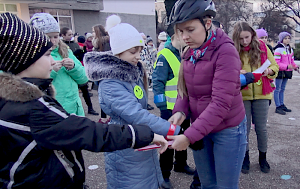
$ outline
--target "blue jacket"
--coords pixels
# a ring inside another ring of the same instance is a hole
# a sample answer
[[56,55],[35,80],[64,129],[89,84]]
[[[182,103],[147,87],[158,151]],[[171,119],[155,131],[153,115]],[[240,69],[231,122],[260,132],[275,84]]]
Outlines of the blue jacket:
[[[134,66],[113,56],[99,52],[90,52],[85,55],[84,64],[89,78],[94,81],[100,80],[99,88],[98,92],[100,105],[103,111],[111,117],[111,123],[139,125],[151,128],[154,132],[165,136],[169,129],[170,123],[150,113],[146,110],[147,106],[147,95],[144,89],[142,79],[144,72],[142,65]],[[126,149],[109,153],[105,153],[105,169],[107,176],[107,189],[121,189],[157,189],[163,180],[158,159],[157,149],[143,152],[136,152],[132,149]],[[175,134],[179,133],[180,127],[177,127]]]
[[[162,54],[158,56],[156,66],[154,70],[152,75],[153,83],[153,88],[154,98],[158,96],[158,95],[165,94],[165,90],[166,82],[174,78],[174,75],[172,70],[168,62],[165,57]],[[181,57],[179,51],[179,50],[172,46],[172,43],[170,43],[165,47],[172,51],[179,61],[181,61]],[[165,100],[164,102],[155,102],[156,106],[161,110],[165,110],[167,109],[167,105]]]

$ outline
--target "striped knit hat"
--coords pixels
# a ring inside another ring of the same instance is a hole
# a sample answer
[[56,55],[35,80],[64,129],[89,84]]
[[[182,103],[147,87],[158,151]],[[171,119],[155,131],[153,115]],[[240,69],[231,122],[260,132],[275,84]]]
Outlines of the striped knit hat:
[[21,72],[37,61],[40,57],[44,55],[46,51],[52,47],[52,44],[49,39],[45,34],[21,20],[15,15],[10,13],[2,13],[0,16],[0,70],[14,74],[17,74]]

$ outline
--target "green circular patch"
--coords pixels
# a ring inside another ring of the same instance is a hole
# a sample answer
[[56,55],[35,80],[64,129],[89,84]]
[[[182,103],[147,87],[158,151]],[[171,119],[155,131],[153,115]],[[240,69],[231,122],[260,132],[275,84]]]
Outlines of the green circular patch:
[[134,87],[134,92],[135,96],[139,99],[142,99],[143,97],[143,91],[141,87],[137,85]]

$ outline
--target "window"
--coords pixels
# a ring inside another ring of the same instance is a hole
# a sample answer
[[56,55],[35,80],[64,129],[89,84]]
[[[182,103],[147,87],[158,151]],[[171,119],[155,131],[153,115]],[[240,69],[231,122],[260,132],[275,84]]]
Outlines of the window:
[[0,13],[9,12],[16,14],[17,14],[18,10],[17,9],[17,5],[15,4],[8,4],[0,3]]
[[72,10],[55,9],[37,8],[31,8],[29,9],[30,17],[31,17],[36,13],[42,13],[42,12],[51,14],[58,22],[60,26],[60,28],[67,27],[73,30],[74,33],[73,26],[73,19],[72,14],[73,14]]

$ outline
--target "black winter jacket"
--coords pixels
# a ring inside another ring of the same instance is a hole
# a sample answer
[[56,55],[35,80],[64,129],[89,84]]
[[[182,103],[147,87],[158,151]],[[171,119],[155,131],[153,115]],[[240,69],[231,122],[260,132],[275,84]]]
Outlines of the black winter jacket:
[[[83,188],[85,180],[85,168],[81,150],[87,150],[95,152],[111,151],[129,148],[134,144],[134,148],[138,148],[149,144],[153,138],[153,133],[150,128],[146,127],[133,126],[105,125],[94,122],[86,118],[68,114],[54,98],[44,94],[54,94],[50,86],[51,80],[31,79],[23,80],[16,76],[4,73],[0,73],[0,154],[1,158],[0,165],[0,188],[51,188],[60,189],[73,188],[71,189]],[[133,134],[137,138],[133,142]]]

